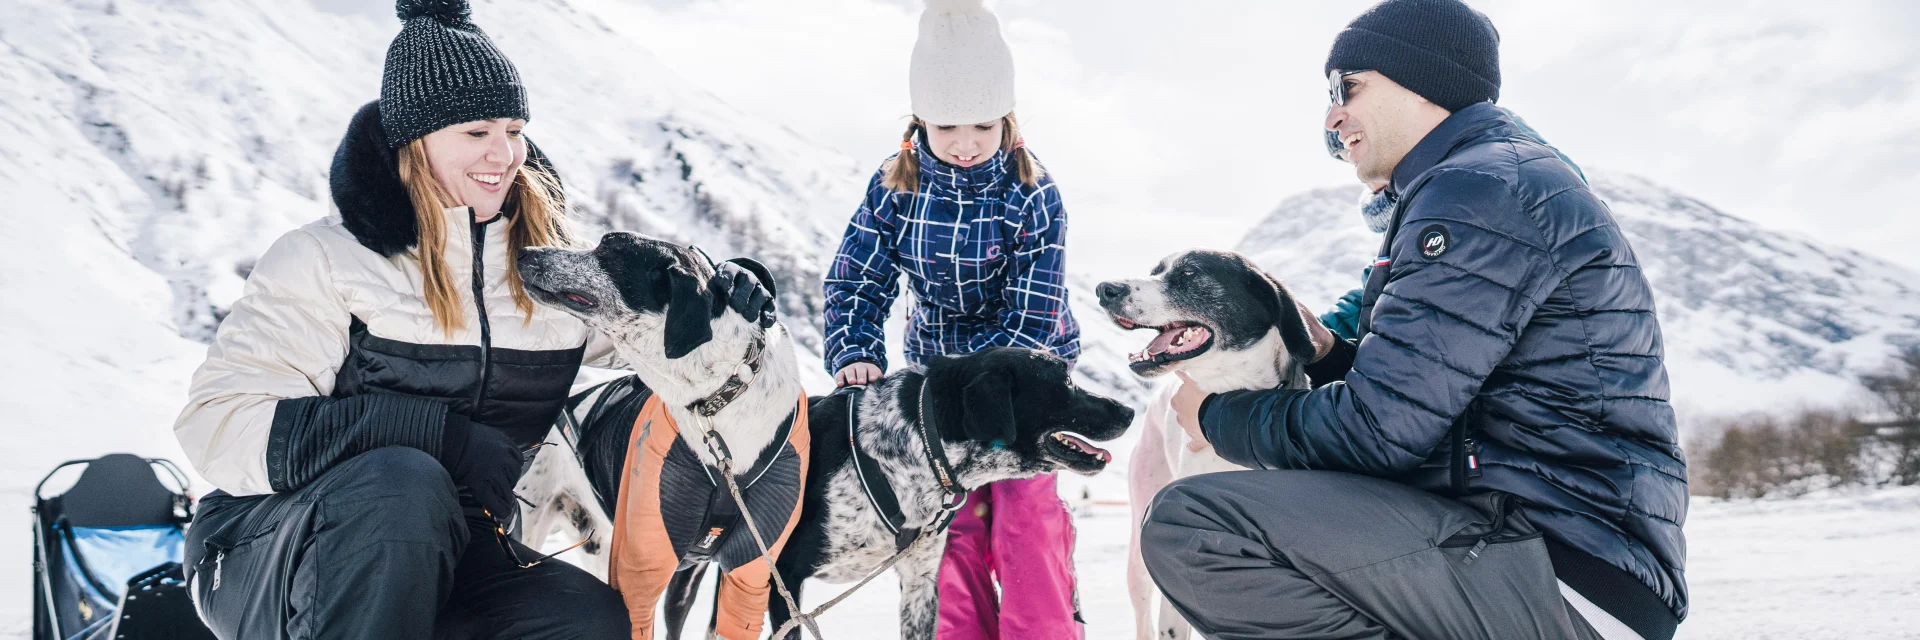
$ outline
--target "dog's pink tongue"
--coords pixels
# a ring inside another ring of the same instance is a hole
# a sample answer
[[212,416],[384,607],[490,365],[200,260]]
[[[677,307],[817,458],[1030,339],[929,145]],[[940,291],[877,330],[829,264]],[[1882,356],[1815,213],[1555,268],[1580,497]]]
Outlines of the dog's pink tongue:
[[1145,349],[1145,353],[1149,356],[1164,353],[1183,353],[1197,348],[1206,342],[1211,333],[1203,326],[1193,325],[1171,326],[1163,330]]
[[1175,327],[1164,328],[1144,350],[1146,354],[1153,355],[1174,350],[1173,344],[1185,329],[1185,327]]

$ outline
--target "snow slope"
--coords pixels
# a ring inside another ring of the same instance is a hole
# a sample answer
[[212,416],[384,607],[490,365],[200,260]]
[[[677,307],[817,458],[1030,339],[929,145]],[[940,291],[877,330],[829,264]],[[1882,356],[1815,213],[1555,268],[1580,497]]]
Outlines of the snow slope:
[[[1855,401],[1857,375],[1879,368],[1898,347],[1920,343],[1920,273],[1884,260],[1761,227],[1638,176],[1590,169],[1593,189],[1608,205],[1627,236],[1653,288],[1665,340],[1674,403],[1687,416],[1807,403],[1829,404]],[[1358,274],[1379,248],[1380,238],[1365,228],[1355,210],[1360,186],[1319,189],[1288,198],[1236,247],[1286,282],[1296,295],[1320,309],[1360,283]]]

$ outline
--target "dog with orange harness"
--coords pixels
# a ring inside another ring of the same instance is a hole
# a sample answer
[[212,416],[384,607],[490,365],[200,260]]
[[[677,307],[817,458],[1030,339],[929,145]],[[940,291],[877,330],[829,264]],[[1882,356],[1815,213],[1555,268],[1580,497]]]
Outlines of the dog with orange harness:
[[[535,301],[565,310],[613,340],[620,358],[636,372],[575,397],[563,416],[562,435],[569,447],[548,447],[539,454],[519,490],[533,505],[522,534],[542,538],[557,514],[577,528],[612,532],[610,539],[588,541],[589,570],[605,558],[602,573],[627,602],[635,639],[653,638],[655,606],[663,594],[671,598],[668,637],[677,639],[701,572],[717,563],[721,572],[711,635],[730,640],[759,638],[771,589],[771,556],[777,556],[798,520],[810,452],[807,407],[789,334],[780,323],[763,324],[722,310],[706,286],[716,267],[698,250],[635,234],[610,233],[590,252],[538,247],[522,250],[517,266],[522,280]],[[775,285],[763,268],[755,274],[770,292]],[[748,508],[738,508],[734,487]]]

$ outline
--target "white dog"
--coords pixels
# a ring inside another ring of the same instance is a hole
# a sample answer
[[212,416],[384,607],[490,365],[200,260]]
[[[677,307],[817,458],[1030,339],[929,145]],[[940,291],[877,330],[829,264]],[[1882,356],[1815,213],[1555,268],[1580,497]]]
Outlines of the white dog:
[[[1181,370],[1208,393],[1253,389],[1305,388],[1309,385],[1303,370],[1315,351],[1307,322],[1284,286],[1237,253],[1197,250],[1174,255],[1159,263],[1148,278],[1100,283],[1096,290],[1103,308],[1122,329],[1153,329],[1159,334],[1141,351],[1131,356],[1131,369],[1141,377],[1154,377]],[[1167,385],[1158,391],[1142,415],[1140,437],[1131,459],[1128,478],[1133,515],[1133,534],[1129,552],[1128,581],[1139,639],[1185,640],[1192,630],[1154,586],[1141,557],[1138,532],[1152,498],[1174,479],[1200,474],[1245,469],[1221,458],[1209,447],[1193,450],[1189,436],[1178,424],[1170,402],[1178,385]]]

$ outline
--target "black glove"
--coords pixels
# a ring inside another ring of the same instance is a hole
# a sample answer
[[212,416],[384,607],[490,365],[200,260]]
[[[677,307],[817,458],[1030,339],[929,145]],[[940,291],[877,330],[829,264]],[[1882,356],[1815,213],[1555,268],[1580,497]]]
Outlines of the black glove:
[[462,489],[463,502],[468,498],[492,514],[495,521],[503,526],[511,520],[517,506],[513,490],[523,470],[524,457],[520,449],[499,429],[471,421],[464,416],[449,412],[443,434],[441,461],[458,487]]
[[757,262],[746,258],[736,258],[715,265],[715,274],[708,284],[714,299],[713,314],[716,318],[728,308],[767,329],[775,322],[774,283],[769,271]]

